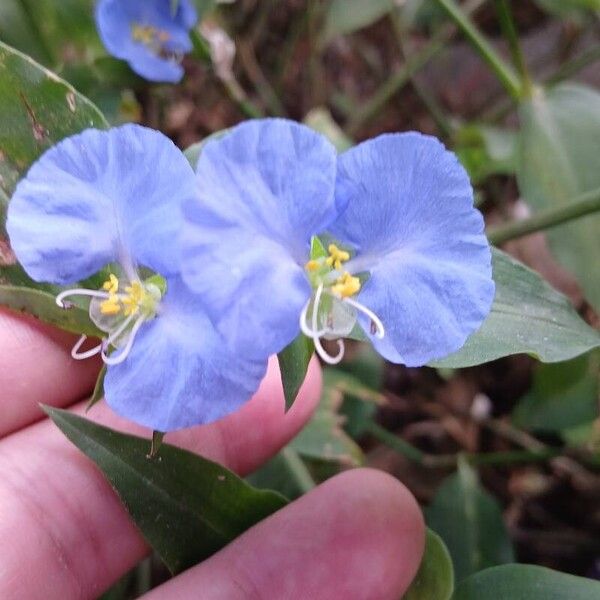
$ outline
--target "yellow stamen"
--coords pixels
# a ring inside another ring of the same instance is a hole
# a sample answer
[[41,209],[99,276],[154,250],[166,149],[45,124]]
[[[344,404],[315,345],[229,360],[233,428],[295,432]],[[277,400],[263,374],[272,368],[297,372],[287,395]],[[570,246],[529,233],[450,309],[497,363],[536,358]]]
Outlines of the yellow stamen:
[[305,268],[309,271],[314,271],[318,269],[319,267],[319,262],[315,260],[310,260],[305,264]]
[[170,35],[168,32],[149,25],[133,24],[131,31],[131,35],[133,40],[141,43],[147,46],[162,45],[170,39]]
[[326,264],[331,267],[332,265],[336,270],[340,270],[343,262],[350,260],[350,254],[346,251],[341,250],[334,244],[330,244],[328,247],[328,251],[330,255],[326,260]]
[[110,274],[108,280],[103,283],[103,289],[107,291],[110,295],[114,295],[118,292],[119,284],[117,277],[113,274]]
[[331,292],[336,295],[343,298],[355,295],[361,289],[361,284],[358,277],[352,276],[348,272],[344,272],[342,276],[337,279],[336,284],[331,287]]
[[146,293],[140,282],[135,281],[129,286],[124,289],[128,295],[122,300],[124,307],[124,313],[126,317],[137,312],[146,295]]
[[100,305],[100,312],[105,315],[114,315],[118,314],[121,310],[121,306],[119,300],[117,296],[111,294],[107,300],[103,301]]

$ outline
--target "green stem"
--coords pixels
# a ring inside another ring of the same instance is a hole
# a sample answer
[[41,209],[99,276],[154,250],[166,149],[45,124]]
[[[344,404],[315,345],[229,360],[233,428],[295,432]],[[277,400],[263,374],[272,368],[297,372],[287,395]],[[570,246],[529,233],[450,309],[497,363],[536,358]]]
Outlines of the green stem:
[[410,444],[404,440],[373,421],[369,421],[366,425],[365,431],[369,433],[374,437],[389,447],[410,460],[419,464],[424,464],[425,453]]
[[508,0],[495,0],[499,19],[504,35],[508,42],[512,58],[513,63],[521,78],[522,94],[526,97],[531,97],[532,83],[527,67],[515,25],[511,9]]
[[600,210],[600,188],[581,195],[566,205],[541,211],[530,218],[521,221],[517,221],[491,230],[488,235],[490,242],[495,245],[539,231],[551,228]]
[[[436,99],[419,81],[414,72],[410,77],[411,84],[417,94],[430,114],[438,128],[444,137],[449,137],[453,134],[453,129],[442,108],[438,103]],[[409,61],[412,54],[409,50],[408,45],[405,40],[407,33],[401,21],[398,11],[391,11],[390,18],[395,31],[400,53],[405,60]]]
[[412,76],[433,58],[436,54],[442,50],[449,36],[446,29],[434,36],[427,46],[412,56],[399,71],[390,76],[378,90],[352,117],[345,130],[351,137],[356,134],[363,124],[369,120],[382,109],[395,94],[405,85],[410,82]]
[[316,483],[312,477],[308,469],[296,451],[287,445],[280,453],[285,461],[289,471],[298,487],[304,494],[316,487]]
[[[223,86],[225,91],[229,97],[238,107],[245,116],[251,118],[260,118],[264,116],[263,111],[257,106],[249,100],[246,93],[232,74],[230,78],[218,78]],[[211,63],[211,54],[209,45],[195,28],[190,33],[193,46],[193,57],[204,63]]]
[[[413,54],[400,70],[390,76],[366,103],[352,115],[345,129],[347,134],[351,137],[355,136],[362,125],[376,115],[403,86],[410,82],[412,77],[442,50],[455,33],[457,29],[453,26],[440,28],[432,37],[428,44]],[[486,0],[473,0],[466,11],[467,15],[475,11],[484,4]]]
[[439,5],[443,8],[495,73],[507,91],[513,98],[517,99],[521,98],[522,90],[519,79],[510,66],[501,57],[485,37],[481,34],[467,14],[456,4],[455,0],[436,0]]
[[452,468],[457,466],[460,457],[464,458],[468,463],[474,466],[499,466],[522,463],[544,462],[562,454],[562,449],[545,447],[538,449],[503,451],[503,452],[442,454],[438,455],[424,453],[399,437],[371,420],[367,425],[366,431],[393,450],[412,461],[427,468]]
[[566,62],[550,77],[546,80],[546,84],[553,85],[576,74],[584,68],[589,65],[600,59],[600,45],[595,45],[586,51]]

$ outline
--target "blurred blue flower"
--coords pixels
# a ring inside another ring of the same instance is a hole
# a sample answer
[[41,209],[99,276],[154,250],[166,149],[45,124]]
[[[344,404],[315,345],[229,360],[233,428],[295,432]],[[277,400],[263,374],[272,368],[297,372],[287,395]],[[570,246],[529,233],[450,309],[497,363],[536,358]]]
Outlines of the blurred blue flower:
[[188,33],[195,25],[198,19],[197,14],[190,0],[179,0],[174,11],[172,0],[99,0],[96,10],[96,20],[99,33],[106,48],[115,57],[125,60],[136,73],[151,81],[177,83],[183,76],[183,69],[180,63],[184,54],[188,53],[193,47]]
[[[185,224],[182,246],[183,280],[202,297],[208,314],[222,336],[247,356],[260,357],[282,350],[301,330],[315,341],[317,351],[326,362],[335,363],[343,358],[343,337],[356,335],[359,328],[385,358],[414,367],[457,351],[488,315],[494,295],[489,244],[483,232],[483,217],[473,206],[473,192],[467,175],[454,155],[434,138],[415,133],[384,135],[359,145],[337,158],[332,145],[308,128],[285,120],[256,120],[239,125],[227,135],[206,145],[197,165],[200,196],[187,198],[183,205]],[[325,352],[321,339],[336,339],[340,348],[334,357]],[[325,248],[315,235],[324,234]]]
[[[43,154],[19,184],[9,205],[7,227],[14,253],[30,276],[37,281],[65,285],[82,280],[110,264],[110,274],[100,290],[80,288],[66,290],[57,296],[57,304],[68,307],[67,299],[89,299],[90,317],[107,336],[94,349],[80,351],[85,339],[83,335],[71,353],[79,360],[99,353],[108,366],[104,384],[106,400],[115,412],[161,432],[213,421],[237,409],[255,391],[266,369],[266,360],[247,360],[229,350],[212,326],[199,299],[180,281],[178,239],[182,223],[181,204],[197,194],[194,173],[186,159],[170,140],[158,132],[135,125],[127,125],[107,131],[89,130],[64,140]],[[148,276],[147,269],[159,274]]]

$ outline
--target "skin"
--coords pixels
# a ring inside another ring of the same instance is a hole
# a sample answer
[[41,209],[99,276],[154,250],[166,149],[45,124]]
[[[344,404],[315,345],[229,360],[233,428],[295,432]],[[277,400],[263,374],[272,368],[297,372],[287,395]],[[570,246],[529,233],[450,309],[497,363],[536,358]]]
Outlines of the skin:
[[[0,597],[15,600],[93,600],[150,551],[116,496],[94,465],[63,437],[37,406],[39,402],[83,412],[84,399],[93,386],[100,365],[92,360],[74,363],[69,354],[74,338],[31,319],[0,308],[0,549]],[[217,554],[145,595],[150,599],[294,599],[399,600],[418,570],[424,543],[424,525],[418,504],[404,486],[386,473],[368,469],[355,469],[338,475],[254,527]],[[277,363],[274,359],[258,392],[240,411],[213,424],[170,434],[167,441],[202,454],[244,475],[257,468],[291,439],[310,418],[320,395],[321,373],[317,361],[312,361],[306,381],[292,409],[286,415]],[[125,432],[148,433],[118,417],[101,402],[87,417]]]

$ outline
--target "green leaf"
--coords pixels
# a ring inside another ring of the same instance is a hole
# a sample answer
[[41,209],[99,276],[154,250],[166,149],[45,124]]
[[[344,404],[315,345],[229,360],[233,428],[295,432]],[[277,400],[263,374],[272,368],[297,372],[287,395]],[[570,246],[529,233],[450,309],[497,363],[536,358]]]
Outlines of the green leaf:
[[87,310],[74,305],[67,309],[60,308],[55,302],[55,295],[46,291],[23,287],[0,284],[0,304],[8,307],[16,311],[33,315],[46,322],[69,332],[91,336],[100,337],[104,335],[90,320]]
[[559,572],[541,566],[515,564],[490,568],[475,574],[459,584],[451,600],[497,600],[501,599],[520,600],[597,600],[600,596],[600,582]]
[[60,140],[90,127],[104,128],[108,126],[103,116],[95,106],[66,82],[25,55],[0,42],[0,112],[2,116],[0,123],[0,147],[2,151],[0,163],[0,185],[5,194],[10,197],[17,181],[44,151]]
[[286,406],[286,411],[290,409],[305,378],[310,360],[314,351],[314,346],[312,341],[301,333],[296,339],[279,353],[278,358]]
[[45,407],[46,412],[72,443],[97,464],[117,493],[144,536],[172,573],[178,573],[215,553],[256,523],[283,507],[287,502],[283,496],[270,491],[257,490],[233,473],[220,465],[184,450],[165,444],[161,447],[159,456],[153,459],[147,457],[150,445],[148,440],[120,433],[63,410]]
[[549,365],[540,364],[536,369],[531,390],[521,399],[513,412],[513,421],[518,427],[537,431],[557,432],[592,421],[598,417],[598,402],[600,367],[599,355],[592,353],[567,362]]
[[[2,116],[0,122],[0,233],[4,233],[5,227],[6,206],[17,182],[30,166],[45,150],[58,141],[89,127],[108,127],[105,119],[95,106],[67,83],[25,55],[0,42],[0,112]],[[34,283],[30,281],[31,287],[38,287]]]
[[104,381],[106,373],[106,365],[103,365],[100,371],[91,397],[90,398],[86,407],[86,412],[90,410],[93,406],[103,399],[104,395]]
[[324,42],[326,42],[337,36],[351,33],[368,26],[381,18],[394,8],[394,0],[333,0],[329,5],[325,20],[324,30],[322,35]]
[[[582,194],[600,188],[600,170],[598,166],[598,150],[600,146],[600,93],[590,88],[573,84],[562,84],[548,91],[536,90],[532,99],[521,106],[520,113],[522,123],[518,180],[522,195],[534,210],[561,207]],[[600,262],[589,258],[600,254],[600,213],[548,230],[547,235],[552,249],[561,263],[578,277],[587,298],[596,308],[600,308]]]
[[425,513],[428,526],[438,533],[445,542],[452,557],[457,582],[484,568],[514,561],[514,553],[502,517],[500,508],[496,500],[479,485],[476,472],[465,462],[461,460],[457,473],[449,477],[443,482]]
[[328,109],[323,107],[319,107],[310,111],[304,118],[304,123],[316,131],[324,135],[335,147],[338,152],[342,152],[353,146],[353,142],[334,120]]
[[568,360],[600,346],[600,333],[587,325],[578,315],[567,298],[555,290],[537,274],[499,250],[493,249],[493,275],[496,286],[496,294],[491,313],[478,331],[471,335],[462,349],[446,358],[433,362],[431,366],[450,368],[460,368],[484,363],[505,356],[523,353],[529,354],[544,362],[558,362]]
[[484,180],[492,174],[504,174],[511,175],[515,173],[517,166],[516,156],[517,152],[517,134],[513,131],[485,125],[469,124],[459,130],[456,135],[455,151],[463,165],[467,170],[473,182],[478,183]]
[[442,539],[434,532],[428,528],[426,532],[426,541],[424,555],[418,572],[410,587],[404,595],[402,600],[447,600],[451,598],[454,587],[454,572],[451,557]]
[[[318,407],[310,421],[292,441],[289,445],[304,457],[323,461],[336,462],[346,466],[357,466],[363,464],[365,460],[361,449],[345,432],[341,426],[345,419],[339,413],[344,395],[343,391],[333,385],[329,374],[332,369],[325,369],[324,374],[325,381],[323,388],[323,393]],[[336,377],[337,373],[332,375]]]
[[39,22],[37,18],[36,11],[32,11],[27,2],[19,0],[1,0],[0,5],[0,40],[6,43],[26,51],[37,60],[49,64],[52,60],[51,52],[45,43],[44,37],[40,35]]

